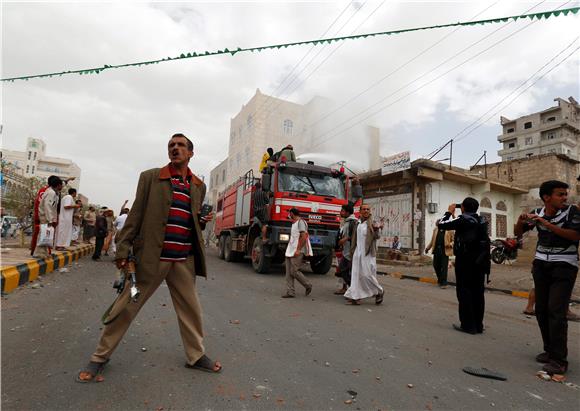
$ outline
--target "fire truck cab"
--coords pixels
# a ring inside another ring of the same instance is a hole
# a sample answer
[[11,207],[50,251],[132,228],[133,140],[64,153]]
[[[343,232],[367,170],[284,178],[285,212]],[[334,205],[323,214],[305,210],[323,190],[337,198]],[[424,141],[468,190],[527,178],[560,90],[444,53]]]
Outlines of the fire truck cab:
[[[362,187],[342,171],[315,165],[311,162],[306,163],[281,161],[276,163],[270,162],[262,174],[261,178],[255,178],[252,169],[227,188],[218,197],[214,230],[218,241],[219,257],[229,262],[250,258],[255,271],[259,273],[268,273],[271,264],[282,264],[285,259],[285,251],[290,238],[291,222],[289,218],[289,210],[295,206],[301,213],[301,217],[307,222],[309,235],[314,255],[310,259],[310,265],[313,273],[326,274],[331,268],[339,232],[341,207],[349,201],[357,206],[362,196]],[[264,241],[262,231],[266,224],[266,241]]]

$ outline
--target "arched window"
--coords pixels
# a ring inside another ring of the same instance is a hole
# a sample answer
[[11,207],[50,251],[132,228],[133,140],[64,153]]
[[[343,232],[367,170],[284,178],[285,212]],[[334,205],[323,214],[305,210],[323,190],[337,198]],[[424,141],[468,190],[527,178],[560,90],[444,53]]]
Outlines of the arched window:
[[247,121],[247,129],[250,130],[252,129],[253,125],[253,118],[251,114],[249,116],[248,114]]
[[490,208],[491,210],[492,206],[491,201],[486,197],[485,197],[481,199],[480,203],[480,207],[485,208]]
[[287,135],[291,136],[292,134],[293,123],[291,120],[287,119],[283,121],[283,131],[285,135]]
[[500,211],[507,211],[507,207],[505,203],[503,201],[499,201],[496,205],[496,209]]

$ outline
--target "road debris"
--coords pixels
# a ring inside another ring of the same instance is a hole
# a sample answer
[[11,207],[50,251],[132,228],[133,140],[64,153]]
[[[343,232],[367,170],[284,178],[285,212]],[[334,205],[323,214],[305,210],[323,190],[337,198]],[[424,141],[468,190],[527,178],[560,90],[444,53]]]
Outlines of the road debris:
[[236,325],[240,324],[240,320],[230,320],[229,323],[232,324]]
[[536,374],[537,377],[541,379],[546,381],[550,381],[551,379],[550,375],[547,372],[543,371],[538,371]]
[[352,399],[348,399],[343,402],[348,405],[349,405],[353,403],[353,400]]
[[414,385],[409,383],[408,385],[407,383],[407,387],[411,389],[414,388]]
[[347,393],[353,397],[353,398],[357,396],[359,394],[355,391],[351,390],[347,390]]
[[142,347],[141,350],[142,352],[146,352],[147,350],[147,348],[146,347]]

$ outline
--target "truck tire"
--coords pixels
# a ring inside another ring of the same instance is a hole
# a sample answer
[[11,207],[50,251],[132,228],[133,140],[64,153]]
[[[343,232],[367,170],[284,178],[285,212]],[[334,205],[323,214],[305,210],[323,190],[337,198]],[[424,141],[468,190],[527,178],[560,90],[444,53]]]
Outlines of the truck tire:
[[218,248],[218,258],[222,259],[222,260],[224,259],[225,245],[225,237],[227,236],[222,235],[219,237]]
[[236,261],[236,254],[232,249],[232,241],[231,236],[227,235],[229,236],[225,236],[224,245],[224,257],[225,261],[229,262],[233,262]]
[[257,273],[263,274],[268,273],[270,267],[271,261],[270,257],[265,256],[263,243],[261,238],[258,237],[254,239],[252,248],[251,257],[252,265],[254,269]]
[[330,271],[332,264],[333,258],[333,254],[328,254],[330,255],[316,257],[312,257],[310,263],[311,268],[314,274],[321,274],[323,275],[326,274]]

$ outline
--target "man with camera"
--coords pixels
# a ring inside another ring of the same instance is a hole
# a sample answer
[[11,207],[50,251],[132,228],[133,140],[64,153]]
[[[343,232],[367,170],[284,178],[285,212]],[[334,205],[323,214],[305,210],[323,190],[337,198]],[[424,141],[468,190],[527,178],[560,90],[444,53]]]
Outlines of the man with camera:
[[534,210],[531,214],[525,213],[520,216],[516,224],[515,235],[519,236],[535,227],[538,231],[538,239],[535,256],[532,267],[535,288],[536,302],[535,313],[542,337],[544,351],[536,356],[537,361],[545,364],[542,369],[550,374],[564,374],[568,369],[567,354],[567,312],[578,269],[578,249],[580,238],[580,212],[576,206],[567,204],[568,186],[565,182],[551,180],[541,184],[539,194],[545,206]]
[[120,269],[126,269],[129,260],[136,259],[136,284],[140,292],[139,299],[131,298],[131,287],[125,286],[103,321],[105,325],[99,343],[88,364],[78,375],[77,382],[91,382],[99,375],[140,309],[165,279],[169,289],[178,320],[181,335],[187,359],[185,366],[211,372],[220,372],[222,367],[219,362],[210,360],[205,354],[203,342],[202,314],[195,283],[196,276],[206,277],[206,269],[202,233],[206,223],[213,219],[213,213],[203,215],[201,207],[206,191],[206,185],[190,171],[188,164],[193,155],[193,144],[184,134],[174,134],[167,145],[170,162],[166,167],[147,170],[141,173],[134,202],[123,228],[117,236],[116,266]]
[[[467,196],[461,204],[451,204],[444,216],[438,224],[438,228],[442,230],[455,230],[454,244],[456,284],[456,290],[459,307],[459,313],[460,325],[453,324],[453,329],[473,335],[482,333],[484,329],[483,323],[485,304],[484,294],[485,284],[485,275],[490,273],[490,241],[487,229],[488,222],[476,213],[480,205],[476,199]],[[462,214],[455,218],[455,213],[457,208],[461,209]]]

